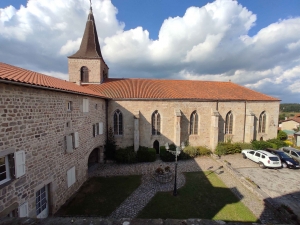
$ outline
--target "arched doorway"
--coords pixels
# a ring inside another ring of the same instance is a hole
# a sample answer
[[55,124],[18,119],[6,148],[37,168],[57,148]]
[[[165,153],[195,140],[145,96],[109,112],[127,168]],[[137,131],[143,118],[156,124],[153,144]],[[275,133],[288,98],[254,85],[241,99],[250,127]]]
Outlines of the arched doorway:
[[88,168],[89,172],[90,172],[97,168],[98,167],[100,152],[99,148],[95,148],[90,154],[88,160]]
[[156,154],[159,154],[159,143],[156,139],[153,144],[153,148],[156,150]]

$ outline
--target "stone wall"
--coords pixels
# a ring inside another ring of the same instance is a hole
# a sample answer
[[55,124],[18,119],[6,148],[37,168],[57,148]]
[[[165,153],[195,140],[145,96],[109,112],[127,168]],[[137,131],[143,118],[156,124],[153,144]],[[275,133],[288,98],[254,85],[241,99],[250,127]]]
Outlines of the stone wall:
[[[20,205],[28,201],[29,213],[30,217],[36,217],[36,191],[46,185],[49,189],[50,214],[56,212],[59,208],[83,183],[87,179],[88,163],[89,154],[97,147],[104,145],[106,136],[105,100],[98,98],[84,96],[80,95],[34,88],[0,83],[0,153],[10,152],[25,151],[26,156],[25,167],[25,175],[0,185],[0,213],[12,206]],[[77,131],[79,135],[79,147],[71,153],[66,153],[66,136]],[[67,171],[74,166],[76,169],[76,181],[69,189],[67,186]],[[93,124],[103,122],[103,134],[93,137]],[[89,99],[89,112],[83,113],[83,98]],[[67,106],[69,101],[71,101],[71,110],[68,111]]]
[[[176,121],[178,121],[176,114],[178,110],[181,112],[180,125],[180,143],[188,140],[190,144],[196,146],[198,145],[207,146],[214,149],[218,141],[225,141],[224,126],[227,112],[232,111],[233,115],[233,135],[229,138],[235,142],[252,141],[254,138],[259,139],[262,135],[264,140],[276,137],[277,131],[279,108],[279,102],[246,102],[241,101],[233,102],[202,102],[172,101],[164,101],[160,100],[156,101],[124,100],[109,101],[108,116],[108,126],[113,127],[113,115],[116,109],[122,110],[123,118],[123,128],[124,132],[122,136],[114,136],[119,147],[133,146],[134,142],[134,116],[139,111],[139,142],[141,146],[153,147],[153,141],[158,140],[161,145],[165,145],[166,142],[171,143],[179,142],[176,138]],[[161,135],[152,135],[151,124],[151,119],[152,113],[157,109],[161,116]],[[199,117],[198,130],[198,134],[194,135],[189,135],[190,131],[189,122],[190,124],[190,117],[193,111],[197,111]],[[267,113],[267,126],[266,133],[262,134],[257,133],[259,115],[264,111]],[[245,115],[251,110],[252,119],[248,123]],[[214,124],[214,112],[219,112],[218,123]],[[214,132],[214,126],[217,126],[218,131]]]
[[101,83],[103,80],[103,72],[104,70],[104,74],[108,74],[108,68],[107,66],[102,59],[76,59],[70,58],[68,59],[69,77],[69,81],[72,82],[76,82],[80,81],[80,70],[82,66],[86,66],[88,68],[89,72],[89,83]]
[[291,120],[287,121],[285,121],[281,123],[281,129],[284,130],[290,130],[297,129],[297,128],[299,125],[299,123],[295,121]]

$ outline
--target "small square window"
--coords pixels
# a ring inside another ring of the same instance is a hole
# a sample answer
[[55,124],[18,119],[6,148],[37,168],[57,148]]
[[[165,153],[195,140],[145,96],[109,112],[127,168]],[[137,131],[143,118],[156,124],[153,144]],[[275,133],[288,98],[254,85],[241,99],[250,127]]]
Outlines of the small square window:
[[70,128],[70,124],[69,120],[66,124],[66,127],[69,128]]
[[95,109],[98,109],[98,104],[95,104]]

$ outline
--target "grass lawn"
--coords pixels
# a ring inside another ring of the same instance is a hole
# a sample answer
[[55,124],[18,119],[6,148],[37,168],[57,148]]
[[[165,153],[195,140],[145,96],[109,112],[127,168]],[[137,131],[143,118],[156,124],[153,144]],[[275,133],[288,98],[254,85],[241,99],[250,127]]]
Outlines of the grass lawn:
[[115,177],[94,177],[85,182],[76,195],[69,203],[70,204],[65,205],[59,210],[58,215],[94,215],[104,217],[108,216],[130,195],[141,183],[141,176],[117,176]]
[[225,185],[214,173],[207,171],[209,172],[197,172],[185,173],[186,181],[185,186],[179,189],[176,197],[172,196],[172,192],[161,192],[157,193],[143,210],[139,213],[138,218],[158,218],[167,219],[165,218],[176,219],[199,218],[205,219],[229,221],[254,222],[257,222],[257,218],[253,214]]

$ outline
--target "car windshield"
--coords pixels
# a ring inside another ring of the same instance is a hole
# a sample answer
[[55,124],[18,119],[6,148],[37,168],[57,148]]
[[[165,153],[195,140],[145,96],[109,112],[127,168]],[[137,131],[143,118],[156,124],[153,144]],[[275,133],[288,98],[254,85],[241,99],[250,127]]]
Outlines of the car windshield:
[[287,159],[292,158],[284,152],[277,152],[277,153],[280,157],[281,158],[289,158]]
[[279,161],[279,158],[277,157],[270,157],[268,158],[272,161]]

